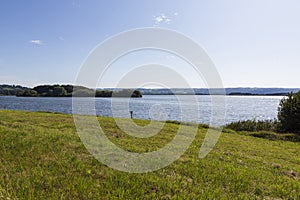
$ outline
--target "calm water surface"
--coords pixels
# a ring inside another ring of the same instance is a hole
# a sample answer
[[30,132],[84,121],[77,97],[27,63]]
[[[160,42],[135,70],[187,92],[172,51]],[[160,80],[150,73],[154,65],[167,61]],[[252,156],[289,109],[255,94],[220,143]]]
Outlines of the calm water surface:
[[[183,101],[179,102],[176,96],[168,95],[144,95],[143,98],[134,98],[130,99],[122,98],[95,98],[95,111],[97,115],[104,116],[124,117],[128,118],[130,117],[129,110],[132,110],[134,118],[147,119],[166,120],[191,121],[201,123],[209,123],[211,118],[211,96],[196,96],[196,102],[192,100],[193,96],[180,96]],[[240,120],[255,119],[263,120],[268,119],[273,119],[277,117],[277,110],[281,97],[282,96],[226,96],[226,123],[232,122]],[[46,111],[72,114],[72,98],[24,97],[1,96],[0,99],[0,109],[18,110],[37,111]],[[85,108],[84,103],[87,99],[83,98],[79,98],[82,103],[82,108],[83,112]],[[184,109],[188,112],[184,112],[185,117],[182,117],[182,109]],[[200,114],[196,119],[194,115],[196,111]],[[198,109],[195,110],[195,102]]]

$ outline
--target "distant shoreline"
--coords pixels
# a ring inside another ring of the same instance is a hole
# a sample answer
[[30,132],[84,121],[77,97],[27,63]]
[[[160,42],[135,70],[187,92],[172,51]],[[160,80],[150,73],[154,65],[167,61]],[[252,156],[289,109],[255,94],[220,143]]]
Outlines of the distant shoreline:
[[[282,96],[286,96],[289,94],[224,94],[226,95],[218,94],[146,94],[142,96],[167,96],[172,95],[193,96],[229,96],[250,96],[248,97],[255,96],[278,96],[278,97]],[[74,98],[72,97],[79,98],[89,97],[102,98],[129,98],[127,97],[117,96],[113,97],[97,96],[25,96],[7,95],[0,95],[0,97],[18,97],[27,98],[25,97],[34,98],[38,97],[43,98]],[[143,98],[141,97],[131,97],[134,98]]]
[[101,88],[91,89],[83,86],[63,85],[40,85],[33,88],[24,87],[19,85],[10,85],[4,84],[0,86],[0,96],[17,96],[58,97],[72,97],[75,91],[75,96],[79,96],[84,97],[84,96],[91,97],[95,96],[98,97],[130,97],[130,94],[134,94],[131,97],[142,97],[142,95],[216,95],[237,96],[285,96],[290,93],[294,93],[299,92],[300,88],[254,88],[248,87],[226,88],[210,88],[212,89],[204,88],[133,88]]

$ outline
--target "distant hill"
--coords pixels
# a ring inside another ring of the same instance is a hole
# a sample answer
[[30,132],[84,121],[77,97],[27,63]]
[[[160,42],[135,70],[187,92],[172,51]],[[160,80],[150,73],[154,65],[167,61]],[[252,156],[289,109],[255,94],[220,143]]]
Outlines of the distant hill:
[[300,88],[226,88],[226,94],[229,95],[234,95],[237,93],[242,93],[240,94],[247,93],[254,95],[286,95],[291,92],[295,93],[299,91],[300,89]]
[[[291,92],[295,93],[299,91],[300,89],[300,88],[254,88],[247,87],[243,88],[225,88],[225,94],[228,95],[282,95],[286,95]],[[140,91],[145,95],[162,95],[179,94],[186,95],[190,94],[203,95],[216,94],[214,95],[222,94],[224,94],[223,93],[222,89],[215,88],[210,90],[209,90],[205,88],[194,88],[190,89],[186,88],[175,88],[171,90],[169,89],[145,89],[141,88],[143,89],[137,89]]]

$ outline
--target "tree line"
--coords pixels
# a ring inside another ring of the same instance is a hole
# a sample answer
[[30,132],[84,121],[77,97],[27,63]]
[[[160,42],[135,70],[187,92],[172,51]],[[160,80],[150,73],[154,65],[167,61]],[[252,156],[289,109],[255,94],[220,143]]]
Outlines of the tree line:
[[23,91],[27,89],[28,89],[28,88],[18,85],[0,85],[0,96],[15,96],[18,92]]
[[71,96],[80,97],[138,97],[142,97],[142,93],[140,91],[131,89],[125,89],[116,91],[106,90],[96,90],[88,88],[81,86],[65,85],[61,85],[55,84],[57,85],[40,85],[33,88],[28,88],[20,86],[1,85],[0,90],[0,95],[10,95],[22,97],[73,97]]

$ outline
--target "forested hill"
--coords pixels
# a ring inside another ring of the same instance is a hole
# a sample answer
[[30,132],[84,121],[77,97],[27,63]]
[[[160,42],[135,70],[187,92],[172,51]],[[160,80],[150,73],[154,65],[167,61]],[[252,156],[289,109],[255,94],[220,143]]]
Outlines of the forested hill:
[[128,89],[124,89],[119,91],[114,92],[110,90],[95,90],[87,88],[82,86],[62,85],[43,85],[37,86],[33,88],[28,88],[20,86],[0,85],[0,95],[22,96],[23,97],[73,97],[71,96],[80,97],[135,97],[142,97],[142,95],[140,91]]
[[6,85],[0,85],[0,96],[3,95],[10,95],[14,96],[19,92],[29,89],[29,88],[18,85],[8,85],[4,84]]

